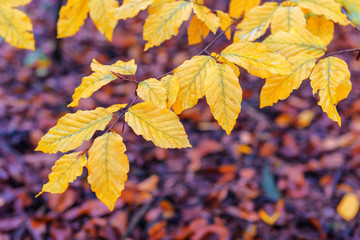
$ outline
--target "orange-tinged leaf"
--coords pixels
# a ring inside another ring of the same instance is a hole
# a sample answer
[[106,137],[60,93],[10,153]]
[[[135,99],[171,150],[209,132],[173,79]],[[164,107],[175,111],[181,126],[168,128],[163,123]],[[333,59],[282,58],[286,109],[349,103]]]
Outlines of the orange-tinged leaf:
[[161,107],[166,107],[167,99],[167,91],[164,85],[158,80],[154,78],[150,78],[152,79],[145,80],[139,83],[138,87],[136,91],[138,96],[145,101],[151,102]]
[[[219,10],[216,11],[216,12],[219,18],[220,22],[220,26],[221,30],[225,31],[226,29],[225,35],[228,40],[232,39],[231,38],[231,28],[227,28],[232,24],[232,20],[233,21],[229,15],[229,14],[223,12]],[[227,29],[229,30],[226,30]]]
[[86,155],[81,152],[75,152],[73,153],[67,154],[62,157],[56,161],[54,166],[52,167],[52,171],[49,175],[49,179],[48,183],[44,184],[40,193],[36,197],[40,195],[44,192],[57,193],[64,193],[70,183],[74,181],[77,177],[82,175],[83,169],[87,162]]
[[80,110],[73,114],[67,114],[59,119],[57,125],[49,130],[47,134],[43,136],[39,142],[38,146],[34,151],[42,151],[45,153],[67,152],[76,148],[80,146],[85,140],[89,141],[93,135],[97,130],[104,130],[106,126],[110,121],[113,114],[105,109],[99,107],[94,110],[88,111],[82,111]]
[[16,47],[21,48],[32,50],[35,50],[35,43],[34,36],[32,32],[33,26],[29,17],[23,12],[15,8],[16,7],[23,6],[29,3],[31,0],[6,1],[2,0],[4,1],[0,1],[0,36],[4,38],[7,42]]
[[117,1],[115,0],[90,0],[89,4],[90,12],[90,16],[94,22],[98,30],[110,41],[112,40],[112,37],[114,29],[118,21],[115,15],[115,10],[119,5]]
[[359,198],[356,194],[352,193],[347,193],[342,199],[337,207],[337,211],[340,216],[347,221],[351,221],[357,214],[359,210]]
[[59,19],[57,25],[57,37],[60,38],[70,37],[77,33],[77,32],[84,23],[86,18],[87,18],[89,10],[89,0],[68,0],[67,4],[66,5],[61,7],[59,14]]
[[335,0],[290,0],[293,2],[297,4],[301,7],[307,9],[313,13],[318,15],[322,15],[331,20],[344,26],[349,24],[349,22],[347,19],[346,15],[341,12],[341,5]]
[[161,9],[153,14],[149,15],[144,24],[143,39],[147,42],[145,46],[145,51],[154,46],[158,46],[159,45],[166,40],[170,39],[174,35],[178,35],[178,30],[182,23],[187,20],[190,16],[193,4],[191,2],[183,1],[175,1],[177,2],[167,3],[162,5]]
[[310,16],[307,21],[307,25],[306,28],[314,35],[322,39],[327,45],[330,43],[333,38],[334,34],[334,23],[326,18],[322,16]]
[[112,132],[109,132],[97,138],[96,138],[92,146],[89,150],[89,157],[87,167],[89,172],[88,181],[90,183],[92,191],[94,191],[97,197],[112,211],[118,198],[119,198],[127,180],[127,174],[129,171],[129,162],[127,157],[125,154],[126,148],[120,135]]
[[289,97],[292,91],[299,88],[303,80],[307,79],[315,65],[316,59],[301,55],[297,55],[288,58],[291,68],[291,73],[286,75],[281,75],[267,78],[265,84],[261,90],[260,99],[260,107],[262,108],[268,106],[272,106],[275,102],[276,104],[279,100],[283,100]]
[[183,126],[180,121],[177,115],[170,110],[166,108],[161,108],[157,106],[150,102],[143,102],[130,107],[128,111],[125,115],[125,120],[134,131],[138,135],[142,135],[146,140],[151,141],[157,146],[164,148],[182,148],[191,147],[186,133]]
[[210,9],[203,5],[195,4],[193,4],[193,9],[195,14],[199,19],[205,23],[210,30],[211,31],[215,34],[220,24],[218,16],[217,16],[213,13],[212,13]]
[[178,97],[173,106],[174,111],[176,114],[180,114],[183,111],[195,105],[198,101],[198,99],[203,97],[205,93],[204,83],[205,81],[206,75],[211,67],[216,63],[212,57],[208,56],[194,56],[194,57],[186,61],[175,70],[175,75],[179,80],[180,87],[179,90]]
[[250,74],[263,78],[270,77],[278,75],[282,75],[290,73],[290,66],[287,60],[282,55],[273,53],[269,51],[265,44],[261,43],[243,42],[241,43],[235,43],[230,45],[221,52],[221,55],[229,61],[238,65],[248,70]]
[[146,9],[148,6],[154,2],[154,0],[125,0],[121,6],[119,8],[115,9],[115,15],[117,18],[118,19],[126,19],[134,17],[142,10]]
[[95,59],[93,59],[91,65],[91,67],[92,71],[97,72],[107,72],[109,75],[112,71],[113,72],[123,75],[135,75],[135,74],[137,70],[137,65],[135,64],[135,60],[131,60],[127,62],[124,62],[120,60],[111,65],[104,65],[100,63]]
[[326,50],[326,43],[321,39],[315,36],[305,29],[292,29],[290,32],[280,31],[274,34],[271,34],[264,42],[270,50],[270,51],[274,52],[279,53],[287,58],[294,56],[301,55],[307,55],[311,58],[318,58],[325,54]]
[[119,111],[120,109],[124,109],[127,105],[128,104],[116,104],[111,106],[107,108],[106,109],[106,110],[113,113]]
[[252,8],[260,4],[261,0],[231,0],[230,2],[229,11],[229,15],[234,18],[237,18],[241,16],[246,12]]
[[189,25],[187,33],[188,35],[188,44],[191,45],[197,44],[207,37],[210,31],[209,29],[203,21],[199,20],[197,16],[195,14],[192,19]]
[[278,6],[278,4],[274,2],[267,2],[262,5],[255,7],[249,10],[245,15],[244,19],[241,23],[237,25],[236,30],[234,37],[234,42],[251,41],[255,40],[264,35],[266,31],[270,24],[271,19],[274,13]]
[[313,94],[319,93],[319,97],[320,99],[318,104],[322,107],[323,111],[327,113],[328,117],[337,122],[341,127],[341,119],[337,111],[336,106],[338,102],[346,98],[350,92],[352,87],[350,79],[350,73],[347,64],[342,60],[338,58],[334,57],[329,57],[319,61],[316,65],[311,75],[310,74],[311,86],[313,89]]
[[306,21],[304,13],[303,13],[299,7],[295,6],[279,6],[274,13],[271,20],[271,33],[275,33],[279,31],[284,31],[288,32],[293,28],[305,28],[306,26]]
[[164,85],[167,91],[167,108],[171,108],[177,98],[179,90],[179,80],[173,75],[167,75],[161,79],[162,84]]
[[207,74],[205,81],[205,92],[206,100],[209,106],[214,117],[229,136],[235,124],[239,114],[241,110],[242,92],[238,79],[231,66],[225,63],[223,64],[217,63],[210,68]]

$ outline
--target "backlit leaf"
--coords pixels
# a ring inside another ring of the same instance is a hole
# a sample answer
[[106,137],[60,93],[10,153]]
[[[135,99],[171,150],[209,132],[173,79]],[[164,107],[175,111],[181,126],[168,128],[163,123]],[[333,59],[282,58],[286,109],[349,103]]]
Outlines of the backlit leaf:
[[110,71],[123,75],[133,75],[136,73],[137,69],[137,65],[136,65],[134,60],[131,60],[127,62],[122,62],[124,61],[119,60],[115,63],[111,65],[105,65],[101,64],[94,59],[93,58],[91,65],[91,67],[92,71],[97,72],[108,72],[108,74],[112,73]]
[[244,19],[241,23],[237,25],[236,30],[234,37],[234,42],[251,41],[255,40],[260,37],[264,35],[270,24],[271,19],[274,13],[278,6],[277,2],[267,2],[262,5],[255,7],[249,10],[245,15]]
[[125,115],[125,120],[134,131],[138,135],[142,135],[146,140],[151,141],[157,146],[164,148],[182,148],[191,147],[186,133],[183,126],[179,120],[178,116],[170,110],[166,108],[161,108],[157,106],[150,102],[144,102],[135,105],[131,107]]
[[85,140],[89,141],[93,135],[97,130],[104,130],[106,126],[110,121],[112,117],[112,113],[103,108],[98,107],[94,110],[88,111],[82,111],[80,110],[73,114],[67,114],[59,119],[57,125],[49,130],[49,132],[41,138],[35,151],[42,151],[45,153],[67,152],[76,148],[80,146]]
[[279,100],[283,100],[289,97],[292,91],[299,88],[303,80],[307,79],[315,65],[316,59],[305,56],[299,55],[295,55],[295,56],[288,58],[291,68],[291,73],[286,75],[281,75],[267,78],[265,84],[261,90],[260,99],[260,107],[262,108],[268,106],[272,106],[275,102],[276,104]]
[[124,109],[127,105],[128,104],[116,104],[111,106],[107,108],[106,109],[106,110],[113,113],[119,111],[120,109]]
[[335,0],[290,0],[293,2],[297,4],[301,7],[307,9],[313,13],[318,15],[322,15],[331,20],[344,26],[349,24],[349,22],[346,17],[346,15],[341,12],[341,5]]
[[350,221],[355,218],[359,210],[359,198],[356,194],[352,193],[347,193],[342,199],[337,207],[337,211],[339,215],[347,221]]
[[220,25],[219,20],[219,18],[213,13],[212,13],[210,9],[205,6],[197,4],[193,4],[193,8],[194,12],[199,19],[205,23],[210,30],[211,31],[215,34]]
[[272,34],[267,38],[266,38],[264,42],[270,50],[274,52],[279,53],[287,58],[298,55],[308,55],[309,57],[316,58],[320,57],[325,54],[326,49],[326,43],[321,39],[315,36],[305,29],[293,29],[289,32],[282,31]]
[[210,31],[206,24],[197,18],[195,14],[192,19],[189,25],[187,33],[188,35],[188,44],[191,45],[200,43],[204,39],[207,37]]
[[304,13],[303,13],[299,7],[295,6],[281,6],[276,9],[276,10],[273,15],[271,21],[271,33],[275,33],[279,31],[284,31],[288,32],[293,28],[305,28],[306,26],[306,21]]
[[167,91],[164,85],[158,80],[154,78],[150,78],[152,79],[145,80],[139,83],[137,90],[137,95],[142,99],[145,101],[151,102],[161,107],[166,107],[167,95]]
[[235,124],[239,114],[241,110],[242,92],[238,79],[231,66],[225,63],[224,64],[216,63],[209,70],[206,76],[205,83],[205,90],[206,100],[209,106],[214,117],[218,122],[221,127],[225,130],[228,135],[230,134]]
[[306,28],[314,35],[320,38],[328,45],[331,41],[333,39],[334,33],[334,23],[331,21],[322,16],[310,16],[307,21],[307,25]]
[[87,167],[89,172],[88,179],[92,190],[101,201],[112,211],[118,198],[119,198],[123,189],[124,189],[127,178],[127,174],[129,171],[129,162],[127,157],[125,154],[126,148],[120,135],[112,132],[109,132],[97,138],[96,138],[92,146],[89,150],[89,157]]
[[112,40],[112,37],[114,29],[118,21],[118,20],[115,15],[115,10],[118,6],[119,5],[117,1],[115,0],[90,0],[89,6],[90,10],[90,16],[94,22],[98,30],[110,41]]
[[216,63],[212,57],[208,56],[194,56],[194,57],[186,61],[175,70],[175,77],[179,79],[180,88],[179,90],[178,97],[173,106],[174,111],[176,114],[180,114],[183,111],[197,104],[199,98],[203,97],[205,93],[205,88],[204,86],[206,75],[211,67]]
[[150,15],[146,20],[144,25],[143,38],[147,42],[145,46],[145,50],[146,50],[154,46],[158,46],[159,45],[166,40],[170,39],[174,35],[178,35],[178,30],[182,23],[187,20],[190,16],[193,4],[189,2],[185,1],[175,1],[177,2],[163,4],[159,11],[155,13]]
[[241,16],[246,12],[252,8],[260,4],[261,0],[231,0],[230,2],[229,11],[229,15],[232,17],[237,18]]
[[2,0],[4,1],[0,1],[0,37],[3,37],[7,42],[16,47],[21,48],[35,50],[35,43],[34,36],[32,32],[33,26],[29,17],[23,12],[15,8],[16,7],[23,6],[29,3],[31,0],[6,1]]
[[350,73],[347,64],[342,60],[338,58],[334,57],[329,57],[319,61],[316,65],[310,77],[311,82],[311,86],[313,89],[313,94],[319,93],[319,97],[320,99],[318,104],[322,107],[323,111],[327,113],[328,117],[337,122],[341,127],[341,119],[337,111],[336,106],[338,102],[346,98],[350,92],[352,87],[350,79]]
[[155,1],[153,0],[127,0],[123,2],[123,3],[120,7],[115,10],[115,14],[118,19],[125,19],[135,17],[140,11],[145,9],[151,4]]
[[79,152],[75,152],[73,153],[67,154],[62,157],[56,161],[54,166],[52,167],[52,171],[49,175],[49,179],[48,183],[44,184],[40,193],[36,197],[40,195],[44,192],[57,193],[64,193],[70,183],[73,182],[77,177],[82,175],[83,169],[87,162],[86,154]]
[[60,38],[70,37],[74,35],[80,28],[84,23],[86,18],[87,18],[89,10],[89,0],[68,0],[67,4],[66,5],[61,7],[59,14],[59,19],[57,25],[57,37]]
[[164,85],[167,91],[167,108],[171,108],[177,98],[179,90],[179,80],[173,75],[167,75],[161,79],[162,84]]
[[243,43],[235,43],[230,45],[221,52],[221,56],[222,56],[231,62],[236,64],[248,70],[250,74],[261,77],[262,78],[271,77],[275,75],[282,75],[290,73],[290,66],[287,60],[283,56],[279,54],[271,53],[265,45],[261,43],[241,42]]
[[171,3],[177,1],[175,0],[154,0],[153,2],[148,9],[148,13],[151,14],[153,14],[161,9],[162,5],[166,4],[167,3]]
[[229,29],[225,32],[226,39],[227,38],[229,41],[231,38],[231,28],[228,28],[231,25],[233,20],[231,19],[230,15],[219,10],[216,11],[216,12],[219,18],[220,22],[220,26],[221,30],[225,31],[227,28]]

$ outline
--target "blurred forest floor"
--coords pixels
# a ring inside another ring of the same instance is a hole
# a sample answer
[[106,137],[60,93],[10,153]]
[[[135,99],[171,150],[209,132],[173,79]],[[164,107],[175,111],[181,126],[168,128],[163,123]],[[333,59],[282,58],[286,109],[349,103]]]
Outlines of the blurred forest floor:
[[[134,59],[138,65],[137,80],[160,76],[193,56],[215,37],[211,34],[201,45],[187,46],[186,28],[182,27],[179,35],[159,47],[143,52],[142,28],[146,12],[131,20],[120,21],[115,31],[112,44],[108,42],[95,28],[91,20],[87,20],[85,26],[73,37],[56,41],[56,17],[60,0],[38,0],[27,6],[26,11],[32,20],[36,39],[36,52],[18,50],[3,41],[0,45],[0,239],[190,239],[194,240],[207,239],[360,239],[359,216],[349,222],[344,221],[336,212],[336,208],[343,195],[350,191],[360,194],[360,98],[360,62],[356,62],[356,53],[338,56],[348,62],[352,75],[353,88],[347,100],[341,101],[338,107],[343,126],[339,127],[322,112],[307,80],[286,101],[282,101],[270,108],[259,109],[259,94],[264,81],[241,71],[240,83],[244,91],[242,110],[234,130],[230,136],[220,129],[203,100],[195,107],[184,112],[181,116],[193,148],[182,150],[163,150],[137,136],[126,126],[123,134],[130,163],[129,180],[113,212],[109,212],[106,206],[97,200],[86,181],[86,172],[61,195],[46,193],[35,199],[43,184],[47,182],[51,167],[61,155],[48,155],[34,151],[40,138],[66,113],[119,103],[127,103],[133,98],[136,85],[130,82],[115,81],[94,94],[91,98],[81,101],[77,109],[67,109],[66,105],[71,102],[71,96],[83,77],[91,74],[90,63],[93,58],[104,64],[110,64],[116,61]],[[336,26],[335,38],[329,47],[329,51],[360,47],[360,33],[352,28]],[[210,50],[218,52],[230,43],[225,39],[221,39]],[[221,1],[209,1],[215,9],[227,10],[228,4]],[[271,216],[274,212],[281,215],[274,225],[270,225],[271,218],[260,214],[264,210]],[[118,132],[122,131],[122,121],[115,126]]]

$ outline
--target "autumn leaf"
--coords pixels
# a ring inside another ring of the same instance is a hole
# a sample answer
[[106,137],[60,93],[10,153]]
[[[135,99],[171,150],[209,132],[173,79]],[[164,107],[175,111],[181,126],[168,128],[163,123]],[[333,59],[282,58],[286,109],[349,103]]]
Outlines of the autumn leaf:
[[221,52],[221,55],[229,61],[238,65],[248,70],[250,74],[263,78],[270,77],[277,75],[284,75],[290,73],[290,66],[288,62],[282,55],[273,53],[269,51],[265,44],[259,43],[244,42],[242,43],[235,43],[230,45]]
[[147,42],[145,46],[145,51],[154,46],[158,46],[159,45],[166,40],[170,39],[174,35],[178,35],[178,30],[181,25],[184,21],[188,20],[190,16],[192,8],[192,3],[185,1],[175,1],[177,2],[168,3],[164,4],[159,11],[155,13],[150,15],[146,20],[144,25],[143,38]]
[[171,108],[177,98],[179,90],[179,80],[173,75],[167,75],[161,79],[161,82],[165,87],[167,91],[167,108]]
[[166,107],[167,101],[167,91],[164,85],[158,80],[154,78],[150,78],[152,79],[145,80],[139,83],[138,87],[136,91],[138,96],[145,101],[151,102],[161,107]]
[[229,15],[234,18],[237,18],[241,16],[249,10],[254,7],[260,4],[261,0],[232,0],[230,1],[229,10]]
[[105,109],[99,107],[94,110],[88,111],[82,111],[80,110],[73,114],[67,114],[59,119],[57,125],[49,130],[49,132],[41,138],[35,151],[42,151],[45,153],[67,152],[76,148],[80,146],[85,140],[89,141],[93,135],[97,130],[104,130],[106,126],[110,121],[113,114]]
[[351,221],[357,214],[359,210],[359,197],[354,193],[347,193],[342,199],[336,209],[339,215],[347,221]]
[[118,198],[119,198],[123,189],[124,189],[127,178],[127,174],[129,171],[129,162],[127,157],[125,154],[126,148],[123,142],[123,138],[119,135],[113,132],[109,132],[97,138],[96,138],[92,146],[89,150],[89,157],[87,166],[86,166],[89,172],[88,181],[90,183],[92,191],[94,191],[98,199],[99,199],[112,211]]
[[350,73],[347,64],[342,60],[338,58],[334,57],[329,57],[319,61],[316,65],[310,77],[311,82],[311,86],[313,90],[313,94],[319,93],[319,97],[320,99],[318,104],[322,107],[323,111],[326,112],[329,118],[337,122],[341,127],[341,119],[337,111],[336,106],[338,102],[346,98],[350,92],[352,87],[350,79]]
[[178,116],[170,110],[166,108],[161,108],[157,106],[150,102],[143,102],[130,107],[128,111],[125,115],[125,120],[134,131],[138,135],[142,135],[146,140],[151,141],[157,146],[164,148],[182,148],[191,147],[186,134],[183,126],[179,120]]
[[234,37],[234,42],[251,41],[255,40],[260,37],[264,35],[266,31],[270,24],[273,15],[278,6],[278,4],[274,2],[267,2],[260,6],[257,6],[249,10],[246,14],[243,21],[237,25],[236,30]]
[[95,59],[93,59],[91,65],[91,67],[92,71],[97,72],[107,72],[109,75],[111,71],[122,75],[135,75],[135,74],[137,70],[137,65],[135,64],[135,60],[131,60],[127,62],[126,62],[119,60],[115,63],[111,65],[105,65],[101,64]]
[[4,1],[0,1],[0,36],[4,38],[7,42],[16,47],[21,48],[32,50],[35,50],[35,42],[33,32],[33,26],[29,17],[23,12],[15,8],[20,6],[24,6],[31,2],[31,0],[6,1],[2,0]]
[[289,32],[291,29],[296,28],[305,28],[306,26],[306,21],[304,13],[303,13],[299,7],[295,6],[279,6],[274,13],[271,20],[271,33],[275,33],[279,31],[284,31]]
[[175,70],[175,77],[182,80],[178,82],[180,83],[178,97],[173,106],[174,111],[176,114],[180,114],[183,111],[197,104],[199,98],[203,97],[205,93],[205,89],[204,84],[206,75],[209,70],[216,62],[212,57],[208,56],[196,56],[186,61]]
[[67,154],[62,157],[56,161],[54,166],[52,167],[52,171],[49,175],[49,179],[48,183],[44,184],[40,193],[36,197],[40,196],[43,192],[58,193],[63,193],[67,188],[69,184],[74,181],[77,177],[82,175],[83,169],[87,162],[86,154],[84,154],[81,152],[75,152],[73,153]]
[[331,21],[322,16],[311,16],[307,19],[307,23],[306,28],[314,35],[322,39],[327,45],[332,41],[334,34],[334,23]]
[[114,29],[118,21],[115,14],[115,10],[118,6],[118,2],[115,0],[90,0],[89,4],[90,12],[90,16],[94,22],[94,23],[99,31],[110,41],[112,40],[112,37]]
[[61,7],[59,14],[59,19],[57,25],[57,38],[63,38],[70,37],[77,33],[80,28],[84,23],[88,15],[89,9],[89,0],[68,0],[66,5]]
[[188,44],[191,45],[197,44],[207,37],[210,31],[209,29],[204,22],[200,20],[195,16],[194,15],[192,19],[190,22],[187,33],[188,35]]
[[360,1],[356,0],[340,0],[339,2],[343,5],[349,14],[350,19],[355,23],[355,24],[360,25]]
[[199,19],[199,20],[203,21],[210,30],[212,32],[215,34],[220,25],[219,18],[213,13],[212,13],[210,9],[203,5],[195,4],[193,4],[193,9],[195,14]]
[[175,2],[177,0],[154,0],[152,4],[149,6],[148,11],[148,12],[150,15],[155,13],[155,12],[159,11],[164,4],[169,3]]
[[241,110],[242,92],[238,79],[231,66],[227,64],[216,63],[215,65],[210,68],[206,76],[205,83],[205,92],[206,100],[209,106],[214,117],[218,122],[221,127],[225,130],[228,135],[230,134],[235,124],[239,114]]
[[231,25],[233,21],[229,14],[223,12],[219,10],[216,11],[216,12],[219,18],[220,22],[219,22],[221,30],[225,31],[226,29],[225,35],[228,40],[232,39],[231,38],[231,28],[228,27],[231,26]]
[[145,9],[151,4],[155,1],[153,0],[125,0],[121,6],[119,8],[115,9],[115,15],[117,19],[126,19],[135,17],[140,11]]

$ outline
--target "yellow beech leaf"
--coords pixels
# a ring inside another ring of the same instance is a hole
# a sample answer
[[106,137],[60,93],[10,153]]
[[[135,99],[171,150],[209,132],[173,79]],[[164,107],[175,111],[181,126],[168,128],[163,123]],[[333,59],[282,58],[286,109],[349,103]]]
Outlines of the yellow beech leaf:
[[246,12],[252,8],[260,4],[261,0],[231,0],[230,2],[229,11],[229,15],[234,18],[237,18],[241,16]]
[[67,154],[62,157],[56,161],[54,166],[52,167],[52,171],[49,175],[49,179],[48,183],[44,184],[40,193],[36,197],[40,196],[44,192],[57,193],[59,194],[65,192],[69,184],[74,181],[77,177],[82,175],[83,169],[87,162],[86,154],[79,152],[75,152],[73,153]]
[[186,133],[183,126],[179,120],[178,116],[170,110],[166,108],[161,108],[157,106],[150,102],[143,102],[130,107],[125,115],[125,120],[134,131],[138,135],[142,135],[146,140],[151,141],[157,146],[164,148],[184,148],[191,147]]
[[340,216],[347,221],[350,221],[355,218],[359,210],[359,198],[356,194],[352,193],[347,193],[342,199],[337,207],[337,211]]
[[119,111],[120,109],[124,109],[127,105],[128,104],[116,104],[111,106],[107,108],[106,109],[106,110],[113,113]]
[[80,86],[76,88],[74,93],[72,97],[73,101],[69,104],[66,106],[70,107],[74,107],[78,106],[80,99],[83,98],[85,99],[91,96],[92,94],[103,86],[116,79],[116,76],[112,74],[108,74],[104,72],[96,72],[88,76],[83,78]]
[[80,146],[85,140],[89,141],[93,135],[97,130],[104,130],[106,126],[110,121],[113,115],[112,113],[103,108],[98,107],[94,110],[88,111],[82,111],[80,110],[73,114],[67,114],[59,119],[57,125],[49,130],[49,132],[41,138],[35,151],[42,151],[45,153],[67,152],[76,148]]
[[167,108],[171,108],[177,98],[179,90],[179,80],[173,75],[167,75],[161,79],[162,84],[164,85],[167,91]]
[[35,50],[35,43],[34,36],[32,32],[33,26],[29,17],[23,12],[15,8],[16,7],[27,5],[31,0],[19,0],[15,1],[3,0],[0,3],[0,37],[2,37],[10,44],[16,47],[26,49]]
[[155,1],[153,0],[127,0],[123,2],[123,3],[120,7],[115,10],[115,14],[118,20],[119,19],[125,19],[135,17],[140,11],[145,9],[151,4]]
[[209,106],[214,117],[218,122],[221,127],[225,130],[228,135],[230,134],[235,124],[239,114],[241,110],[242,92],[239,82],[238,78],[234,72],[231,66],[225,63],[223,64],[217,63],[210,68],[207,74],[205,81],[205,92],[206,100]]
[[257,6],[249,10],[245,15],[244,19],[241,23],[237,25],[236,30],[234,37],[234,42],[251,41],[255,40],[260,37],[264,35],[266,31],[270,24],[271,19],[274,13],[278,6],[277,2],[267,2],[260,6]]
[[293,29],[289,32],[281,31],[270,35],[264,42],[270,50],[270,51],[274,52],[279,53],[287,58],[298,55],[308,55],[309,57],[316,58],[320,57],[325,54],[326,49],[326,43],[320,38],[315,36],[305,29]]
[[290,73],[290,66],[287,60],[283,56],[279,54],[271,53],[268,49],[265,44],[261,43],[244,42],[240,43],[235,43],[230,45],[221,52],[221,55],[229,61],[238,65],[244,68],[251,74],[262,78],[271,77],[275,75],[282,75]]
[[93,58],[91,65],[91,67],[92,71],[97,72],[108,72],[109,74],[112,72],[114,72],[123,75],[133,75],[136,73],[137,69],[137,65],[136,65],[134,60],[131,60],[127,62],[122,62],[124,61],[119,60],[115,63],[111,65],[105,65],[101,64],[94,59]]
[[145,80],[139,83],[137,90],[137,94],[139,97],[145,101],[151,102],[161,107],[166,107],[167,99],[167,91],[164,85],[158,80],[154,78],[150,78],[152,79]]
[[154,0],[153,2],[148,9],[148,12],[149,14],[153,14],[159,10],[162,6],[163,5],[167,3],[171,3],[177,1],[175,0]]
[[275,33],[282,30],[283,31],[289,32],[292,28],[305,28],[306,26],[306,21],[304,13],[303,13],[299,7],[295,6],[281,6],[276,9],[276,10],[273,15],[271,21],[271,33]]
[[279,100],[283,100],[289,97],[292,91],[299,88],[303,80],[307,79],[315,65],[316,59],[301,55],[298,55],[288,58],[291,68],[291,73],[287,75],[281,75],[267,78],[265,84],[261,90],[260,99],[260,107],[262,108],[268,106],[272,106],[275,102],[276,104]]
[[145,46],[145,51],[154,46],[158,46],[159,45],[166,40],[170,39],[174,35],[178,35],[178,30],[182,23],[187,20],[190,16],[193,4],[187,1],[175,1],[177,2],[167,3],[162,5],[161,9],[155,13],[150,15],[146,20],[144,25],[143,38],[147,42]]
[[323,111],[327,113],[328,117],[337,122],[341,127],[341,119],[337,111],[336,106],[338,102],[346,98],[350,92],[352,87],[350,79],[350,73],[347,64],[342,60],[338,58],[334,57],[329,57],[319,61],[316,65],[310,77],[311,82],[311,86],[313,89],[313,94],[319,93],[319,97],[320,99],[318,104],[322,107]]
[[356,0],[340,0],[339,2],[344,6],[348,13],[350,18],[355,24],[360,25],[360,1]]
[[188,35],[188,44],[191,45],[193,45],[202,42],[202,40],[206,38],[208,35],[210,31],[206,24],[197,18],[196,15],[194,15],[189,25],[187,33]]
[[307,9],[313,13],[318,15],[322,15],[331,20],[344,26],[349,24],[349,22],[347,19],[346,15],[341,12],[341,5],[335,0],[290,0],[293,2],[297,4],[301,7]]
[[180,88],[179,89],[178,97],[173,106],[173,109],[176,114],[179,114],[183,111],[197,104],[199,98],[203,97],[205,93],[204,83],[205,81],[206,75],[209,70],[216,62],[212,57],[208,56],[194,56],[194,57],[186,61],[175,70],[175,77],[179,79]]
[[[226,37],[229,41],[231,38],[231,28],[229,28],[228,27],[232,24],[232,20],[233,21],[229,15],[229,14],[223,12],[219,10],[216,11],[216,12],[219,18],[220,22],[220,26],[221,30],[225,31],[225,29],[226,31],[225,34]],[[228,30],[226,30],[226,29],[228,28]]]
[[90,16],[94,22],[98,30],[110,41],[112,40],[112,37],[114,29],[118,21],[118,20],[115,15],[115,10],[119,5],[117,1],[115,0],[90,0],[89,6],[90,10]]
[[212,56],[216,58],[218,62],[222,63],[226,63],[226,64],[231,66],[232,67],[234,72],[237,77],[241,76],[240,75],[240,71],[239,67],[238,67],[233,63],[228,60],[219,54],[212,52],[211,55]]
[[125,183],[127,179],[127,174],[129,171],[129,162],[127,157],[125,154],[126,148],[123,142],[123,138],[119,135],[113,132],[109,132],[97,138],[96,138],[92,146],[89,150],[89,157],[87,166],[88,172],[88,182],[90,183],[92,191],[96,194],[97,198],[101,200],[111,211],[113,210],[116,202],[125,186]]
[[199,19],[205,23],[210,30],[211,31],[215,34],[220,25],[219,18],[213,13],[212,13],[210,9],[205,6],[197,4],[193,4],[193,9],[195,14]]
[[74,35],[80,28],[84,23],[86,18],[87,18],[89,10],[89,0],[68,0],[67,4],[66,5],[61,7],[59,14],[59,19],[57,25],[57,37],[60,38],[70,37]]
[[334,32],[334,23],[331,21],[322,16],[310,16],[307,21],[307,25],[306,28],[314,35],[322,39],[326,44],[327,45],[330,43],[333,38]]

